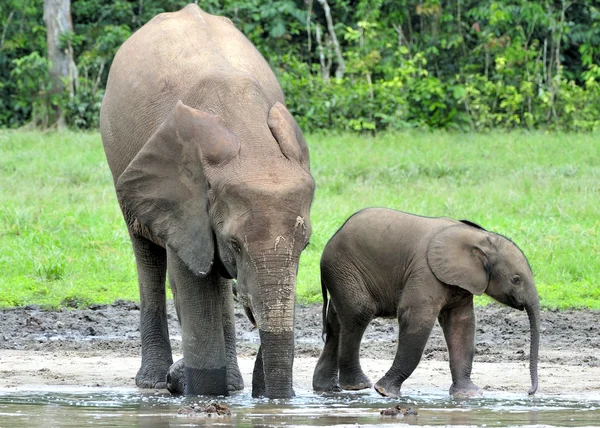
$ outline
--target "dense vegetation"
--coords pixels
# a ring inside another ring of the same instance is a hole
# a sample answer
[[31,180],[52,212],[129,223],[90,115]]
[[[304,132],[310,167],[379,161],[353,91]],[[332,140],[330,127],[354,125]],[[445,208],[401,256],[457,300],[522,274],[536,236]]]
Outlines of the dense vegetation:
[[[600,7],[593,0],[339,0],[328,3],[324,0],[206,0],[198,3],[207,11],[228,16],[250,38],[269,61],[280,79],[290,107],[305,131],[324,129],[367,131],[388,130],[417,127],[468,130],[487,130],[493,128],[546,128],[578,131],[600,129]],[[4,0],[0,5],[0,127],[18,127],[46,113],[53,104],[66,109],[68,124],[74,128],[96,128],[102,95],[111,61],[120,44],[134,31],[159,12],[178,10],[187,0],[72,0],[73,31],[62,35],[62,44],[73,51],[78,73],[72,94],[50,95],[46,49],[46,34],[42,18],[44,0]]]
[[[298,297],[304,301],[320,301],[319,259],[325,244],[349,215],[367,206],[383,206],[426,215],[469,219],[513,239],[530,259],[544,308],[600,308],[600,288],[597,284],[600,270],[600,222],[598,218],[600,171],[600,147],[591,135],[532,132],[491,133],[487,135],[407,131],[374,137],[351,135],[307,135],[311,150],[312,172],[318,185],[311,212],[313,231],[310,245],[302,254],[298,280]],[[0,131],[0,307],[33,304],[72,306],[112,302],[116,299],[139,300],[134,260],[130,242],[116,199],[98,132],[54,133]]]

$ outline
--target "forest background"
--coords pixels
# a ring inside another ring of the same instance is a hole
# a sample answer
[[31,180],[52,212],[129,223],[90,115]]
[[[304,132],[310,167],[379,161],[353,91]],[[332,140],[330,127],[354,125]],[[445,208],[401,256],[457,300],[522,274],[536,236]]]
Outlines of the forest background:
[[[569,131],[590,131],[600,128],[600,6],[597,1],[537,0],[449,0],[276,0],[206,0],[198,3],[207,12],[228,16],[246,34],[268,60],[281,83],[290,109],[305,132],[328,129],[373,132],[417,127],[485,131],[493,129],[557,129]],[[117,49],[134,31],[160,12],[177,10],[186,4],[186,0],[77,0],[70,3],[71,26],[59,36],[58,50],[70,58],[68,77],[57,83],[51,76],[43,4],[58,0],[4,0],[0,5],[0,127],[53,126],[56,110],[70,128],[97,128],[99,111],[110,64]]]

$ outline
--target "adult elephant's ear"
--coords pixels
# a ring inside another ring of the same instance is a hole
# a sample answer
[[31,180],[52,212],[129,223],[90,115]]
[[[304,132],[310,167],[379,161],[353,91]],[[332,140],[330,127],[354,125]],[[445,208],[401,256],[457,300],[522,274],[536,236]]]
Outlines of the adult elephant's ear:
[[173,250],[195,275],[203,276],[209,273],[213,264],[214,250],[213,232],[209,221],[207,187],[203,164],[219,164],[232,158],[239,150],[237,139],[214,115],[188,107],[179,101],[171,113],[131,162],[117,181],[116,188],[118,198],[128,222],[137,221]]
[[444,229],[437,233],[430,242],[427,251],[427,260],[430,268],[438,280],[444,283],[460,287],[474,294],[482,295],[488,286],[491,270],[490,254],[492,250],[490,242],[486,233],[478,229],[459,224]]
[[310,164],[308,146],[296,121],[283,104],[276,102],[270,109],[268,117],[268,125],[273,135],[279,144],[281,151],[288,159],[298,161],[306,170],[310,170]]

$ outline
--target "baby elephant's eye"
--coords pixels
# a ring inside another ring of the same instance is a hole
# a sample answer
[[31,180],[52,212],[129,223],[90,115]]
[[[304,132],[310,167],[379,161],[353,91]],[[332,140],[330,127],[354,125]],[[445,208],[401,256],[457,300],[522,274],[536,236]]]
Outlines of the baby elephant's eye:
[[512,284],[517,285],[519,285],[521,282],[521,277],[518,275],[514,275],[511,280]]

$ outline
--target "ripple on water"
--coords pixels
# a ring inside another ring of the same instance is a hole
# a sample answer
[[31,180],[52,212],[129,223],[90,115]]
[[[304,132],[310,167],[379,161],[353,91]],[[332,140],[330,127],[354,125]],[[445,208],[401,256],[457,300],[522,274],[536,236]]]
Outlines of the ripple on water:
[[[486,396],[467,400],[455,400],[436,391],[411,392],[398,399],[389,399],[379,396],[373,391],[321,395],[306,391],[298,393],[297,397],[287,400],[252,399],[248,389],[217,401],[226,403],[233,413],[232,417],[217,418],[177,415],[180,407],[196,403],[205,403],[215,399],[200,397],[173,397],[167,393],[126,388],[89,388],[43,387],[37,389],[0,388],[0,427],[63,426],[79,426],[91,423],[101,426],[181,426],[217,424],[243,426],[334,426],[358,424],[384,426],[398,423],[431,426],[447,425],[490,426],[533,425],[562,426],[600,426],[600,392],[577,395],[538,395],[532,399],[519,394],[508,394],[496,392],[486,392]],[[403,417],[383,417],[379,411],[396,405],[416,409],[419,414]]]

